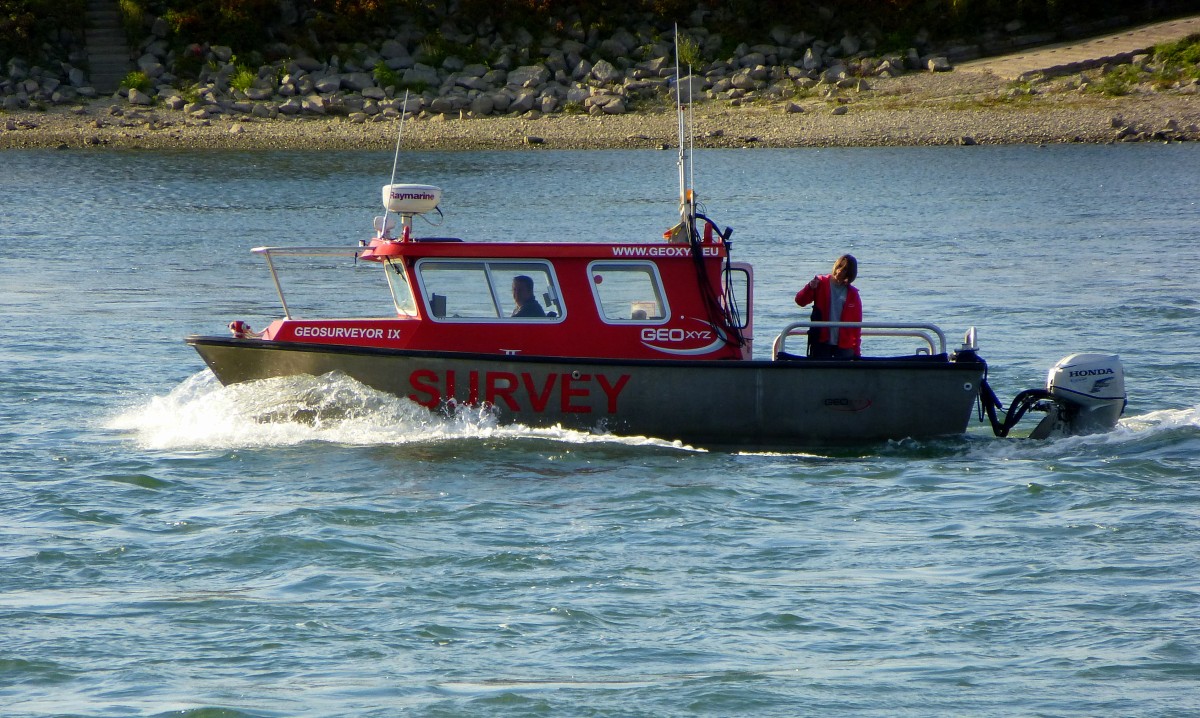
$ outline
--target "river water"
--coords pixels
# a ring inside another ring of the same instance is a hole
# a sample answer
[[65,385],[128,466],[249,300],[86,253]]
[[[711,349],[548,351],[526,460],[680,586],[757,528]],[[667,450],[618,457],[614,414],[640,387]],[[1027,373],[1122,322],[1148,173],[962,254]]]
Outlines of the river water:
[[[975,422],[966,437],[820,453],[708,453],[654,439],[492,426],[486,417],[444,420],[340,378],[298,378],[221,389],[182,338],[189,333],[221,334],[231,318],[260,328],[280,311],[255,245],[349,245],[369,234],[392,153],[3,152],[0,165],[0,715],[27,716],[752,716],[1194,716],[1200,669],[1200,145],[710,151],[696,156],[696,185],[711,217],[734,228],[735,258],[756,263],[758,355],[785,321],[803,318],[791,295],[846,250],[857,255],[867,320],[934,321],[953,339],[974,325],[1001,400],[1041,385],[1052,363],[1078,350],[1120,353],[1127,373],[1129,409],[1114,433],[1042,442],[997,439]],[[671,152],[402,152],[397,179],[445,187],[443,226],[417,233],[505,239],[656,239],[676,220],[677,170]],[[305,311],[367,316],[387,311],[380,277],[344,261],[297,265],[293,286]]]

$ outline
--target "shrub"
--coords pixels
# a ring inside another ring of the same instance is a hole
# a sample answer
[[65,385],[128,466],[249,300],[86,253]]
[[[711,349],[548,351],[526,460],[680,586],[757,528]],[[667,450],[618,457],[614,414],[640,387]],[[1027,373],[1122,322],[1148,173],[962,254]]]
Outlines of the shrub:
[[698,67],[704,63],[699,44],[686,34],[680,33],[677,39],[677,45],[678,59],[681,66]]
[[33,61],[40,56],[43,44],[59,45],[59,31],[64,28],[81,37],[83,33],[86,16],[86,0],[0,0],[0,62],[14,56]]
[[138,44],[145,34],[144,23],[144,10],[137,0],[119,0],[119,10],[127,41],[131,45]]
[[229,80],[230,87],[244,92],[251,88],[257,79],[257,73],[244,65],[238,65],[236,70]]
[[1156,46],[1154,54],[1156,59],[1168,64],[1187,65],[1193,65],[1200,64],[1200,34],[1194,34],[1175,42]]
[[1123,65],[1105,75],[1098,84],[1098,90],[1108,96],[1121,96],[1129,94],[1132,86],[1140,80],[1140,72],[1138,68],[1132,65]]
[[120,83],[121,87],[128,89],[136,89],[144,92],[149,90],[151,86],[150,78],[143,71],[132,71],[125,76]]
[[390,87],[399,88],[401,82],[398,75],[381,60],[375,66],[373,72],[373,76],[378,86],[382,88]]

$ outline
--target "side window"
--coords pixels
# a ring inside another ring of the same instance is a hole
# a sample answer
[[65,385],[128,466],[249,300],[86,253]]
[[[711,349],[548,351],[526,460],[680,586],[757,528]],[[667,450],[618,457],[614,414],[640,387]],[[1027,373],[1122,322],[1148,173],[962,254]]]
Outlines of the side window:
[[592,290],[602,317],[608,322],[659,323],[666,321],[669,315],[669,308],[666,304],[660,278],[654,265],[646,262],[598,262],[588,266]]
[[552,270],[547,262],[488,260],[482,261],[426,259],[418,262],[417,267],[423,297],[435,319],[462,320],[545,321],[563,317],[563,309]]
[[562,315],[561,301],[558,297],[554,282],[547,265],[541,263],[521,262],[488,262],[492,283],[500,302],[502,316],[521,319],[555,318]]
[[741,266],[732,266],[727,276],[729,284],[726,300],[731,296],[733,300],[733,306],[726,309],[733,315],[737,317],[739,329],[745,329],[749,325],[752,302],[752,280],[749,268]]
[[485,263],[479,262],[423,261],[418,265],[426,300],[435,318],[494,319],[499,317],[496,299],[490,289]]

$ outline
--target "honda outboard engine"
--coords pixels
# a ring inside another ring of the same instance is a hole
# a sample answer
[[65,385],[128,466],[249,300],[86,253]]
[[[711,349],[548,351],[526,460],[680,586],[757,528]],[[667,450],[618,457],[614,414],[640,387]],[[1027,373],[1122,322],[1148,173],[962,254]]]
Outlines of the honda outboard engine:
[[996,436],[1005,438],[1028,410],[1044,412],[1045,416],[1029,436],[1034,439],[1105,432],[1114,428],[1126,407],[1126,398],[1123,367],[1117,355],[1082,353],[1063,358],[1048,372],[1046,389],[1029,389],[1019,393],[1001,419],[996,412],[1004,408],[985,379],[981,382],[980,393],[982,408],[986,410]]
[[1088,434],[1107,431],[1113,428],[1123,413],[1126,403],[1126,396],[1123,367],[1117,355],[1103,354],[1074,354],[1060,360],[1048,373],[1046,390],[1048,394],[1045,408],[1048,414],[1031,433],[1030,438],[1046,438],[1052,436]]

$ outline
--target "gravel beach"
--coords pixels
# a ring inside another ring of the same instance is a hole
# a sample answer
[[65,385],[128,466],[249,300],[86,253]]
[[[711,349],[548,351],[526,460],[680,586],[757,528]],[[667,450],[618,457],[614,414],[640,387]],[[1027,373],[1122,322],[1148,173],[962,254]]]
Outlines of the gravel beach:
[[[1032,95],[992,73],[956,70],[872,80],[869,89],[832,96],[740,104],[714,100],[697,103],[694,115],[695,144],[704,147],[786,147],[918,145],[1200,140],[1200,96],[1196,86],[1165,92],[1143,90],[1116,97],[1076,89],[1069,78],[1042,83]],[[345,116],[260,118],[231,115],[200,119],[169,109],[136,107],[118,98],[101,98],[84,105],[0,113],[0,148],[103,148],[384,149],[394,146],[398,120],[355,122]],[[404,146],[425,149],[579,149],[652,148],[675,146],[676,116],[666,103],[661,107],[639,108],[625,115],[560,114],[462,118],[423,112],[405,121]]]

